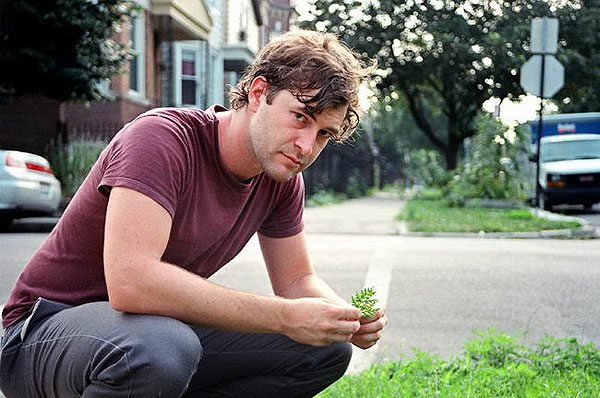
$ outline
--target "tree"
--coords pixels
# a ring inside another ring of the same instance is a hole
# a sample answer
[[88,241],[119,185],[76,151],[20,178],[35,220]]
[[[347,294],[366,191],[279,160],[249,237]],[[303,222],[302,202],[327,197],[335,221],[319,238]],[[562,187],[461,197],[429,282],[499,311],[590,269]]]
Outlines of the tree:
[[[395,95],[387,96],[372,104],[368,116],[364,118],[363,125],[367,134],[372,133],[372,140],[375,148],[376,160],[380,169],[382,184],[392,183],[401,179],[407,179],[411,176],[407,173],[410,167],[411,154],[418,149],[432,149],[432,145],[418,129],[410,113],[405,98]],[[433,110],[434,119],[430,120],[434,128],[443,127],[439,110]]]
[[561,112],[591,112],[600,110],[600,93],[598,89],[600,85],[600,0],[584,0],[580,2],[580,7],[558,9],[556,16],[559,20],[559,42],[562,48],[558,55],[559,60],[565,65],[565,87],[554,97]]
[[[372,0],[367,2],[354,0],[313,0],[315,19],[304,25],[338,33],[345,42],[365,56],[378,58],[381,72],[376,85],[382,93],[399,92],[406,98],[411,113],[417,125],[436,148],[443,153],[448,169],[454,169],[457,165],[459,153],[465,139],[475,134],[475,119],[483,103],[491,97],[512,98],[524,93],[519,84],[519,68],[529,56],[530,17],[552,15],[575,15],[564,10],[576,10],[580,1],[547,1],[519,0],[508,2],[489,0],[444,1],[438,0],[409,0],[403,3],[390,0]],[[433,128],[431,109],[440,108],[445,122],[443,128]]]
[[109,78],[121,71],[128,58],[129,52],[126,45],[116,43],[113,39],[122,24],[137,9],[132,0],[0,0],[0,99],[2,103],[12,98],[33,94],[40,94],[63,101],[72,100],[91,100],[102,98],[97,84]]

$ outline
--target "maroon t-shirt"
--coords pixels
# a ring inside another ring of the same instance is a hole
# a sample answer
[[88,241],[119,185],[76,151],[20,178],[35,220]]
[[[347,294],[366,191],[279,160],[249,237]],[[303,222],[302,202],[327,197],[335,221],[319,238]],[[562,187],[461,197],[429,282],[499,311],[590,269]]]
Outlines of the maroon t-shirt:
[[153,199],[168,211],[173,221],[171,232],[162,260],[181,267],[207,278],[237,255],[256,231],[274,238],[293,236],[303,229],[302,217],[304,197],[304,187],[301,175],[297,175],[285,183],[276,182],[262,173],[246,182],[239,181],[225,168],[221,160],[218,142],[218,121],[213,113],[226,110],[220,106],[208,110],[164,108],[152,110],[140,116],[121,130],[103,152],[69,205],[56,227],[28,262],[11,293],[3,312],[3,328],[7,327],[27,314],[38,297],[73,305],[109,300],[103,270],[103,254],[104,226],[110,187],[126,187],[142,193]]

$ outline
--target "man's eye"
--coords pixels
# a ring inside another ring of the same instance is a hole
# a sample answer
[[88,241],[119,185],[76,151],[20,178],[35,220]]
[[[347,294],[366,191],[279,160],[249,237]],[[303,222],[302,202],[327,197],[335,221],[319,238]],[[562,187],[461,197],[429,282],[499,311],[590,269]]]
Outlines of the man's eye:
[[325,130],[320,130],[319,133],[320,135],[325,137],[330,138],[332,137],[332,135],[329,131]]
[[296,119],[300,121],[304,121],[306,119],[304,115],[300,113],[294,112],[294,115]]

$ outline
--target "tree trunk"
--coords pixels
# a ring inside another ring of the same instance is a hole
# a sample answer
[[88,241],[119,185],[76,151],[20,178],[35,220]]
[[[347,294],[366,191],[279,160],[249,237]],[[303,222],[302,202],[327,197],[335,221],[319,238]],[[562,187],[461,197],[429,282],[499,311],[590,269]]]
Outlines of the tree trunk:
[[446,168],[451,171],[456,169],[458,163],[460,151],[462,145],[462,141],[460,133],[456,124],[451,120],[449,120],[447,126],[447,131],[448,143],[444,151],[444,155],[446,162]]
[[450,171],[455,170],[458,165],[458,161],[460,149],[460,144],[458,143],[451,144],[447,146],[445,152],[444,150],[444,155],[446,163],[446,168]]

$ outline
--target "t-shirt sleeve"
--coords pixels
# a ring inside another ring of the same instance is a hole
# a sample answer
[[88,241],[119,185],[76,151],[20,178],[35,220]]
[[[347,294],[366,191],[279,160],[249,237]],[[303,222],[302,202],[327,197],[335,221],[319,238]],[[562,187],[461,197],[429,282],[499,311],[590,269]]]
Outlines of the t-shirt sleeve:
[[176,205],[185,183],[186,173],[185,167],[187,155],[184,135],[181,126],[169,119],[161,116],[152,115],[138,118],[120,132],[108,148],[101,168],[102,176],[97,188],[100,193],[107,196],[113,187],[125,187],[139,192],[149,197],[166,209],[173,219],[175,213]]
[[278,200],[273,210],[263,223],[259,230],[259,233],[274,238],[282,238],[296,235],[302,231],[304,227],[303,220],[303,214],[305,195],[304,181],[300,173],[292,179],[284,184],[278,198]]

